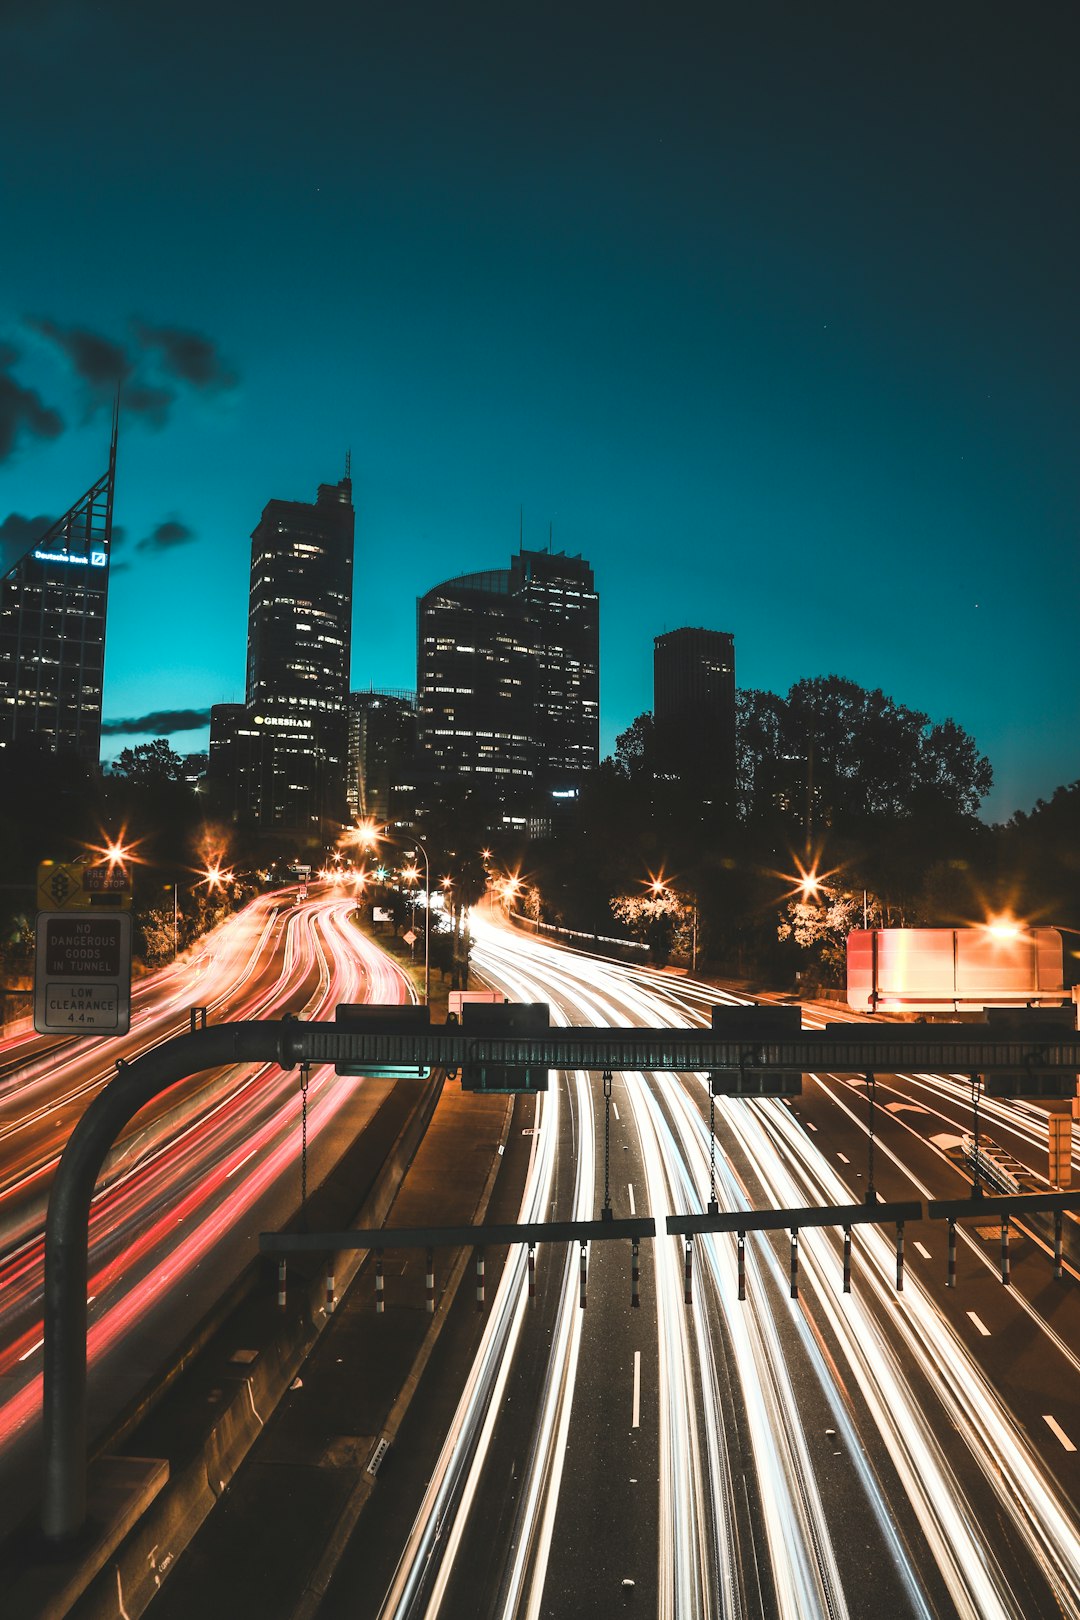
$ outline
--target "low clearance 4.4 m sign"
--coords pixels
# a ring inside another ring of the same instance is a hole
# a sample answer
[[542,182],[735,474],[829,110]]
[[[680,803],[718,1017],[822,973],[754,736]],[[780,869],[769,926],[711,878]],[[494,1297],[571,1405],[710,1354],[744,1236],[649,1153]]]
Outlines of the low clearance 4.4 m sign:
[[37,918],[34,1000],[34,1028],[40,1034],[126,1034],[130,1028],[131,972],[131,917],[127,912],[75,911],[40,911]]

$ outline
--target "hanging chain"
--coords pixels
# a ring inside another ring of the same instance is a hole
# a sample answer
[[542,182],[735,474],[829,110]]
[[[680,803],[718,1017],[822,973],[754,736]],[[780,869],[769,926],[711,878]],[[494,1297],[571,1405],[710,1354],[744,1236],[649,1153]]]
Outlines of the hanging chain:
[[875,1172],[875,1074],[867,1073],[866,1079],[869,1102],[868,1143],[868,1176],[866,1204],[876,1203]]
[[610,1188],[610,1122],[612,1085],[613,1077],[610,1071],[605,1071],[602,1080],[605,1105],[604,1166],[604,1201],[601,1219],[611,1219]]
[[308,1175],[308,1092],[310,1076],[310,1063],[303,1063],[300,1070],[301,1094],[301,1224],[306,1230],[307,1220]]
[[710,1103],[709,1120],[710,1142],[710,1192],[709,1213],[718,1213],[718,1206],[716,1184],[716,1142],[715,1119],[715,1094],[712,1089],[712,1079],[710,1075]]
[[982,1197],[982,1188],[980,1182],[980,1152],[979,1139],[980,1125],[979,1110],[982,1086],[978,1073],[971,1075],[971,1090],[973,1113],[973,1172],[972,1197]]

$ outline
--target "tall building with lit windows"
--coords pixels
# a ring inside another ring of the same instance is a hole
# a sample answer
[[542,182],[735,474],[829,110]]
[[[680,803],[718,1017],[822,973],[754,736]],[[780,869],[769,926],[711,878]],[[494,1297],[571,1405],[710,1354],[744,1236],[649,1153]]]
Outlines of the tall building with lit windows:
[[21,554],[0,563],[0,747],[31,734],[44,740],[55,751],[72,750],[94,767],[99,763],[103,677],[117,441],[115,417],[107,470],[75,505]]
[[270,500],[252,536],[246,703],[217,705],[211,715],[210,782],[219,802],[234,816],[262,829],[324,838],[346,818],[346,797],[354,520],[349,470],[338,484],[320,486],[314,503]]
[[579,556],[522,549],[507,568],[464,575],[435,587],[418,601],[418,718],[421,749],[437,778],[452,777],[473,787],[486,788],[508,806],[543,810],[543,801],[574,796],[584,773],[597,764],[599,753],[599,601],[590,564]]

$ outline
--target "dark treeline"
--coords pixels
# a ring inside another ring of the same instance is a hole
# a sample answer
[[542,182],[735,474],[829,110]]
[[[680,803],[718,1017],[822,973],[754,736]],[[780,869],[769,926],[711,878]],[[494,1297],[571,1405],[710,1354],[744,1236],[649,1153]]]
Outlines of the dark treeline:
[[[457,977],[469,908],[508,873],[518,879],[508,903],[535,921],[587,932],[647,940],[657,962],[697,960],[700,971],[777,986],[842,984],[844,938],[853,926],[968,925],[1005,912],[1023,921],[1080,929],[1080,780],[993,828],[978,819],[979,806],[992,784],[992,768],[971,737],[950,719],[941,723],[841,677],[800,680],[785,697],[751,690],[738,694],[736,795],[730,806],[706,802],[697,783],[710,778],[690,761],[684,775],[658,768],[651,715],[643,714],[618,738],[615,753],[585,779],[578,800],[564,803],[548,837],[517,842],[492,832],[492,808],[467,788],[446,786],[419,828],[430,855],[433,889],[444,886],[445,914],[433,940],[433,961]],[[31,967],[36,865],[45,858],[70,859],[117,839],[133,845],[137,955],[153,966],[198,937],[257,886],[286,880],[285,864],[301,852],[287,834],[272,839],[229,826],[198,787],[184,780],[182,762],[164,739],[123,751],[105,774],[25,740],[0,752],[0,969],[10,985]],[[416,914],[390,884],[380,892],[401,928]],[[335,827],[327,830],[328,854],[356,855]],[[215,865],[238,874],[230,883],[208,886],[205,872]],[[1077,979],[1079,934],[1067,937],[1071,979]],[[400,865],[399,851],[387,844],[385,862]]]
[[158,965],[207,931],[253,890],[242,878],[207,883],[207,871],[226,867],[232,855],[228,830],[206,816],[201,794],[183,776],[183,762],[164,739],[122,751],[109,773],[100,773],[73,754],[55,753],[33,737],[18,740],[0,752],[0,972],[5,987],[20,986],[32,970],[37,868],[42,860],[102,859],[109,845],[119,843],[132,852],[125,864],[133,879],[134,956],[148,966]]
[[728,976],[777,984],[842,984],[843,939],[866,918],[871,926],[963,925],[1006,911],[1023,920],[1080,928],[1080,781],[1000,826],[988,827],[977,812],[992,783],[992,767],[969,735],[951,719],[939,724],[883,695],[834,676],[797,682],[786,696],[750,690],[738,694],[736,800],[730,807],[704,803],[693,790],[694,770],[682,781],[656,769],[651,715],[643,714],[618,738],[615,753],[588,779],[574,813],[545,844],[520,850],[522,869],[537,890],[542,919],[590,932],[628,931],[651,942],[656,959],[686,959],[696,945],[699,965]]

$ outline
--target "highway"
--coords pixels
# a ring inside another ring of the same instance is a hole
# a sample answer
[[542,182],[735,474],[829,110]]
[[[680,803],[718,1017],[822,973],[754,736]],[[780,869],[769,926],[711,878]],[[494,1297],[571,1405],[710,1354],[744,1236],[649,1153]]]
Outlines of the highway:
[[[529,1301],[525,1252],[511,1250],[425,1493],[399,1510],[412,1525],[388,1581],[371,1578],[387,1564],[386,1548],[365,1547],[363,1522],[322,1611],[328,1616],[577,1616],[624,1604],[657,1616],[938,1616],[991,1617],[1080,1616],[1080,1419],[1080,1311],[1075,1278],[1056,1283],[1035,1244],[1014,1241],[1012,1287],[997,1280],[993,1250],[979,1233],[963,1235],[956,1289],[946,1291],[943,1228],[909,1225],[903,1291],[896,1290],[895,1232],[857,1228],[852,1293],[843,1293],[839,1232],[805,1229],[798,1244],[798,1298],[791,1298],[788,1235],[747,1237],[747,1301],[738,1301],[734,1238],[697,1238],[692,1249],[692,1304],[684,1304],[684,1251],[678,1239],[641,1245],[641,1307],[631,1307],[629,1244],[594,1244],[585,1256],[587,1308],[581,1309],[581,1255],[565,1246],[537,1250],[537,1300]],[[868,1171],[865,1085],[850,1076],[809,1077],[797,1104],[717,1099],[716,1195],[722,1209],[862,1201]],[[567,952],[475,918],[474,966],[511,999],[550,1001],[556,1021],[650,1025],[704,1022],[719,991],[676,977]],[[701,1210],[711,1187],[707,1089],[703,1076],[617,1075],[612,1085],[609,1189],[615,1215]],[[601,1077],[567,1073],[517,1113],[533,1137],[520,1219],[597,1215],[605,1193]],[[965,1188],[945,1141],[963,1125],[963,1084],[954,1077],[881,1077],[874,1179],[883,1198],[958,1194]],[[1038,1120],[1023,1104],[994,1107],[994,1129],[1036,1152]]]
[[[228,1018],[331,1017],[339,1001],[404,1001],[412,994],[402,974],[348,919],[355,903],[335,895],[296,906],[293,894],[263,896],[220,927],[196,952],[135,984],[131,1033],[122,1039],[49,1042],[32,1035],[0,1047],[0,1529],[5,1534],[27,1509],[26,1468],[36,1468],[41,1393],[43,1234],[48,1189],[67,1135],[90,1099],[111,1078],[117,1058],[129,1060],[190,1026],[190,1007],[202,1006],[213,1023]],[[108,1160],[93,1206],[90,1237],[89,1390],[90,1433],[101,1433],[160,1372],[255,1255],[258,1230],[288,1221],[300,1202],[301,1095],[298,1077],[271,1066],[233,1068],[203,1075],[174,1089],[138,1114]],[[330,1069],[312,1069],[308,1094],[310,1186],[315,1187],[392,1089],[392,1082],[338,1079]]]

